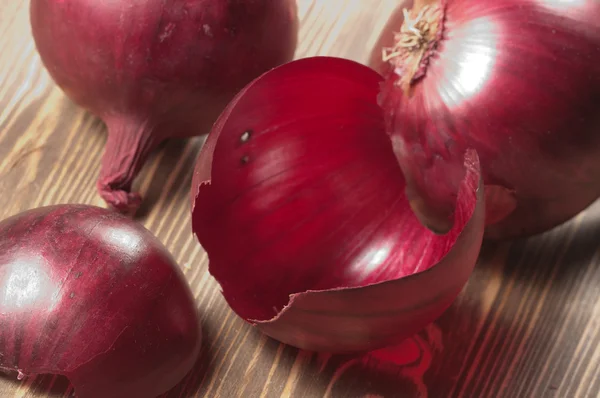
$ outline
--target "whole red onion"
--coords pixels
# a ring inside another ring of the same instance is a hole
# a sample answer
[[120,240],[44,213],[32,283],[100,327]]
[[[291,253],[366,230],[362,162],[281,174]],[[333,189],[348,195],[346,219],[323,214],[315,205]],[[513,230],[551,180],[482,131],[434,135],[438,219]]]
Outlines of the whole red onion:
[[325,57],[300,59],[269,71],[242,90],[218,119],[198,159],[192,191],[195,201],[192,212],[193,230],[210,257],[209,270],[221,285],[225,299],[236,313],[280,341],[305,349],[335,352],[348,352],[374,349],[403,340],[435,319],[451,304],[469,277],[478,254],[483,232],[483,200],[478,200],[479,165],[476,153],[470,152],[456,159],[462,171],[453,197],[456,204],[454,228],[444,236],[436,235],[421,225],[413,213],[404,194],[405,181],[385,131],[382,112],[376,101],[381,77],[370,68],[348,60]]
[[166,138],[198,135],[206,133],[224,107],[239,90],[266,70],[292,59],[296,47],[298,25],[296,4],[294,0],[57,0],[32,0],[30,12],[34,39],[42,60],[52,77],[70,98],[104,120],[108,128],[108,137],[98,184],[99,193],[108,203],[120,211],[131,212],[140,207],[140,194],[131,192],[133,181],[151,150]]
[[193,297],[185,279],[171,256],[157,239],[142,227],[121,215],[95,207],[76,205],[61,205],[30,210],[0,222],[0,369],[18,371],[21,375],[58,374],[69,377],[79,397],[106,398],[154,397],[170,389],[186,375],[197,359],[201,343],[200,325]]
[[[445,163],[469,148],[475,148],[480,157],[487,196],[495,198],[486,205],[500,210],[487,221],[486,238],[507,238],[538,233],[562,223],[581,211],[600,196],[600,24],[600,2],[596,0],[561,1],[555,0],[422,0],[408,3],[413,6],[408,22],[399,8],[384,30],[371,60],[371,65],[386,76],[380,102],[385,111],[388,131],[395,143],[396,151],[409,182],[409,194],[419,198],[424,204],[421,210],[443,231],[445,202],[436,183],[445,172]],[[381,61],[384,48],[386,62]]]

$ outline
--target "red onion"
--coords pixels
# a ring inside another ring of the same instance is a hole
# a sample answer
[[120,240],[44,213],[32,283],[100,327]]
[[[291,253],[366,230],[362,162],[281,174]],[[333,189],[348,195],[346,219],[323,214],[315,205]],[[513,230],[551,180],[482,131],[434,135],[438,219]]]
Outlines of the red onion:
[[108,127],[108,138],[98,183],[99,194],[113,207],[124,212],[133,212],[139,207],[141,196],[131,190],[133,181],[151,151],[162,141],[170,137],[187,137],[206,133],[224,107],[238,91],[253,79],[269,69],[292,59],[296,47],[298,23],[295,0],[185,0],[175,1],[153,0],[31,0],[31,20],[36,46],[51,76],[70,98],[104,120]]
[[[600,30],[600,3],[596,0],[561,1],[557,0],[416,0],[406,24],[401,9],[389,20],[370,64],[386,76],[380,102],[384,109],[388,130],[396,144],[398,156],[408,180],[411,192],[425,204],[423,210],[444,231],[444,194],[435,186],[446,163],[467,148],[474,148],[480,157],[484,181],[494,202],[487,202],[491,209],[500,203],[505,209],[487,221],[486,238],[509,238],[542,232],[567,220],[584,209],[600,196]],[[381,62],[382,47],[389,62]]]
[[51,373],[67,376],[75,387],[78,396],[84,398],[154,397],[170,389],[186,375],[197,359],[201,342],[200,325],[193,297],[184,277],[170,255],[158,240],[145,229],[121,215],[95,207],[76,205],[61,205],[28,211],[0,222],[0,369],[19,372],[20,376]]
[[352,352],[374,349],[401,341],[434,320],[451,304],[469,277],[478,254],[483,232],[483,200],[478,200],[478,157],[472,152],[458,158],[462,171],[455,195],[455,225],[447,235],[438,236],[422,226],[412,212],[404,194],[404,179],[385,131],[381,109],[376,102],[381,76],[369,68],[349,60],[317,56],[294,61],[266,73],[242,90],[218,119],[198,160],[192,193],[196,198],[192,213],[193,230],[210,257],[209,270],[221,285],[225,299],[236,313],[280,341],[304,349],[334,352]]

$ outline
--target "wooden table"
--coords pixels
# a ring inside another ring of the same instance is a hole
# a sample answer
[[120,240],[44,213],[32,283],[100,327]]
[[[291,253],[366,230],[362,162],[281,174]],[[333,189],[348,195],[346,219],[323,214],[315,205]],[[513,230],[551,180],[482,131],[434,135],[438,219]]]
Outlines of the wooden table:
[[[233,315],[207,271],[207,256],[190,232],[188,196],[193,166],[202,138],[185,141],[170,141],[154,154],[135,184],[146,196],[140,220],[163,241],[179,261],[193,287],[203,318],[205,345],[196,369],[167,397],[421,397],[595,397],[600,395],[600,278],[600,205],[592,208],[568,224],[527,241],[485,245],[473,277],[454,306],[432,326],[404,344],[405,363],[385,364],[373,358],[332,357],[302,352],[268,339]],[[0,0],[0,219],[37,206],[61,203],[85,203],[104,206],[94,189],[106,136],[104,124],[69,101],[53,83],[39,61],[30,33],[27,0]],[[382,25],[398,0],[299,0],[302,25],[298,57],[320,54],[335,55],[365,62]],[[65,396],[73,393],[64,379],[46,376],[18,381],[14,377],[0,379],[0,398],[18,397]]]

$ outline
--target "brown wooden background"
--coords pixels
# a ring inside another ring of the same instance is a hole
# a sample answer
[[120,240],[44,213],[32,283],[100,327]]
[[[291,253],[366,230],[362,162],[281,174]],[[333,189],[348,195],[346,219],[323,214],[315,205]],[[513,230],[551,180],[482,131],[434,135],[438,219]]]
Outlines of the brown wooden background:
[[[405,344],[406,359],[400,364],[383,363],[374,358],[331,357],[301,352],[266,338],[236,317],[228,308],[207,272],[207,257],[190,232],[188,194],[195,157],[203,139],[171,141],[161,147],[146,166],[136,185],[146,196],[140,220],[163,241],[179,261],[191,283],[203,315],[204,349],[195,371],[166,397],[378,397],[595,397],[600,395],[600,262],[600,204],[564,226],[528,241],[485,245],[477,269],[458,301],[438,322]],[[106,135],[103,124],[71,103],[54,85],[40,63],[31,38],[28,17],[28,0],[0,0],[0,219],[33,207],[59,203],[87,203],[103,206],[94,189]],[[334,55],[365,62],[381,27],[398,0],[298,0],[302,20],[301,41],[297,56]],[[18,382],[13,376],[0,379],[0,398],[18,397],[67,396],[73,393],[65,380],[48,376]]]

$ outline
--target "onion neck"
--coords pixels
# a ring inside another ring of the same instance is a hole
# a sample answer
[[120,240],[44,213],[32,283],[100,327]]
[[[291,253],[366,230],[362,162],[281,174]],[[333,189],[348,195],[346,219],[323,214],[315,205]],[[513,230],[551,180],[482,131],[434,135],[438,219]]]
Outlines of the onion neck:
[[446,0],[415,0],[413,8],[409,11],[404,8],[404,21],[399,32],[394,34],[394,46],[383,49],[383,61],[391,64],[393,72],[397,75],[396,85],[402,88],[405,94],[409,95],[414,83],[425,76],[429,60],[434,53],[438,44],[442,39],[446,9]]
[[146,120],[141,120],[127,116],[112,116],[104,119],[108,129],[108,137],[102,161],[100,174],[97,184],[99,193],[109,206],[118,211],[133,216],[141,204],[141,195],[136,192],[131,192],[133,182],[151,152],[159,142],[155,137],[154,127]]

